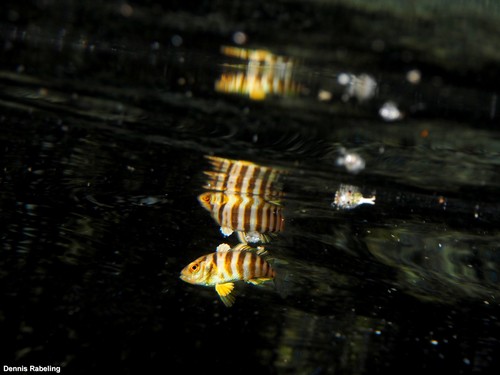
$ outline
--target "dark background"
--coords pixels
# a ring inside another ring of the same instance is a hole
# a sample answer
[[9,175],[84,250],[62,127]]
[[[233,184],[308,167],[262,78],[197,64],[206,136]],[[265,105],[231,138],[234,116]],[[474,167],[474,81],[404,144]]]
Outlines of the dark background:
[[[499,367],[499,194],[500,138],[498,130],[499,4],[486,1],[328,1],[172,1],[168,2],[2,1],[0,16],[0,241],[0,366],[59,365],[63,374],[84,374],[102,371],[130,374],[151,372],[300,374],[471,373],[497,374]],[[180,270],[198,256],[212,252],[221,241],[236,243],[234,236],[224,239],[212,217],[197,202],[209,166],[205,154],[251,161],[289,170],[283,182],[286,230],[267,246],[287,276],[284,292],[239,284],[236,304],[228,310],[217,298],[214,289],[184,284],[178,277]],[[216,92],[213,85],[224,71],[246,72],[246,62],[221,54],[222,45],[234,45],[237,31],[247,36],[242,48],[263,49],[294,60],[293,77],[300,88],[292,95],[268,95],[264,101],[252,101],[249,96]],[[365,196],[376,194],[376,205],[337,211],[331,204],[340,183],[357,185]],[[377,83],[377,92],[369,100],[347,97],[337,78],[343,73],[354,75],[369,74]],[[336,162],[345,149],[360,154],[367,167],[355,175]],[[404,113],[398,122],[384,121],[378,110],[390,100]],[[418,84],[411,84],[406,77],[414,69],[423,77]],[[333,94],[328,102],[317,99],[321,90]]]

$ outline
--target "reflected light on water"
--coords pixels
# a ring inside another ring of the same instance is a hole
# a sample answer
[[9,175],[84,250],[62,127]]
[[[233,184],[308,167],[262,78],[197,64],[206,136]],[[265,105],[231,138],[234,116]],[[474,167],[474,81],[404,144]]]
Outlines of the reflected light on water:
[[347,73],[342,73],[338,76],[337,80],[339,84],[345,86],[345,91],[343,97],[344,101],[346,101],[353,97],[355,97],[358,101],[362,102],[371,99],[375,96],[377,89],[377,83],[374,78],[370,75],[365,73],[358,75]]

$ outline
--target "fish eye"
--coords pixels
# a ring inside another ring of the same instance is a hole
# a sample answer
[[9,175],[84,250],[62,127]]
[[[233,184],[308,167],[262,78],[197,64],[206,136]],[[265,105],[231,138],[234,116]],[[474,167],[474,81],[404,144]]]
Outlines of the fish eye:
[[198,265],[197,263],[192,265],[191,266],[190,268],[191,272],[195,272],[198,271],[199,267],[199,263]]
[[202,200],[205,202],[210,202],[211,198],[210,194],[206,194],[202,196],[201,199]]

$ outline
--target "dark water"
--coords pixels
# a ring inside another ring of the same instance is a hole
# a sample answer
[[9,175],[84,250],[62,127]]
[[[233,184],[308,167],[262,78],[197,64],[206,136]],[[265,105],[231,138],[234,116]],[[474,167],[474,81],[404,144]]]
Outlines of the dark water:
[[[498,130],[498,4],[457,2],[452,10],[440,2],[403,5],[398,2],[331,1],[315,2],[172,2],[168,6],[149,1],[101,5],[64,1],[39,1],[28,4],[2,3],[0,73],[0,237],[0,302],[1,366],[61,366],[61,373],[84,374],[107,371],[125,374],[199,372],[209,368],[220,373],[306,374],[465,373],[495,373],[499,370],[500,256],[500,134]],[[212,288],[190,285],[178,279],[180,270],[195,258],[214,251],[221,242],[238,243],[235,235],[223,238],[218,225],[196,200],[206,182],[207,155],[247,161],[288,171],[282,181],[285,229],[266,246],[286,276],[283,294],[271,287],[239,285],[235,306],[225,308]],[[230,93],[215,89],[222,76],[251,75],[252,62],[224,53],[223,46],[266,50],[280,57],[275,68],[256,68],[260,75],[266,69],[284,90],[249,92]],[[375,203],[342,210],[331,205],[340,186],[353,185],[366,197],[376,196]],[[353,171],[341,163],[346,154],[361,157],[365,165]]]

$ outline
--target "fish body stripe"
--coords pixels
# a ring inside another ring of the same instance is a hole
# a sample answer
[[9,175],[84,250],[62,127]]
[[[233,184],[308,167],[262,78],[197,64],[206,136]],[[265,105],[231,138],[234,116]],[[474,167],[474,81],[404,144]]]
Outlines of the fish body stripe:
[[250,201],[250,199],[246,198],[247,199],[243,198],[238,206],[237,224],[236,226],[237,228],[244,227],[246,220],[247,215],[246,214],[246,209],[247,205]]
[[247,167],[247,170],[243,179],[241,186],[241,192],[245,192],[244,193],[248,192],[248,189],[253,175],[255,171],[255,166],[251,165]]
[[255,195],[259,195],[261,194],[261,190],[262,182],[264,178],[265,173],[265,169],[264,168],[260,168],[259,171],[259,173],[257,177],[253,186],[252,194]]
[[239,278],[237,279],[241,279],[242,275],[242,267],[238,265],[241,263],[242,252],[233,252],[233,255],[232,260],[230,265],[231,269],[231,272],[233,276]]
[[234,276],[232,271],[231,264],[232,259],[234,254],[235,253],[231,251],[227,251],[220,254],[223,255],[224,255],[224,270],[226,277],[230,279]]
[[259,208],[257,204],[252,204],[250,207],[250,219],[248,225],[249,225],[248,228],[250,231],[254,231],[256,230],[256,226],[258,219],[258,210]]
[[232,227],[231,222],[232,224],[232,219],[231,221],[232,215],[232,204],[225,204],[221,206],[222,210],[222,221],[221,226],[226,227]]
[[255,254],[249,253],[251,252],[246,252],[243,261],[243,280],[249,280],[254,278],[255,270],[254,268],[255,264]]
[[228,252],[219,252],[215,254],[217,267],[217,271],[215,275],[217,280],[220,282],[231,279],[226,267],[226,258],[228,254]]
[[239,190],[235,190],[239,187],[238,179],[239,180],[241,175],[240,174],[243,167],[244,166],[240,163],[234,163],[228,175],[226,190],[231,191],[237,191]]
[[208,254],[205,258],[205,266],[204,271],[206,274],[206,278],[209,283],[211,283],[213,278],[216,274],[217,270],[217,262],[215,258],[215,254],[213,252],[212,254]]
[[237,271],[236,273],[240,279],[243,279],[244,271],[244,265],[243,265],[246,252],[238,252],[238,259],[236,265]]
[[260,190],[260,194],[258,195],[263,195],[261,194],[267,195],[270,189],[269,190],[269,186],[272,182],[271,176],[273,171],[266,168],[267,169],[263,170],[264,174],[261,185],[259,189]]
[[254,262],[253,265],[253,278],[262,276],[262,267],[263,259],[259,257],[256,257]]

